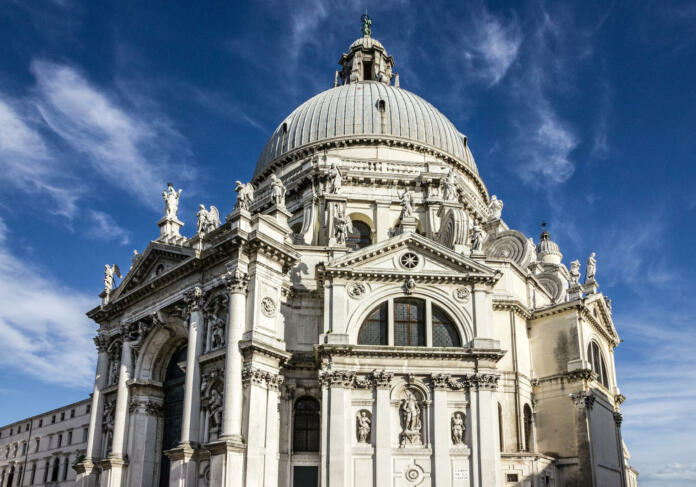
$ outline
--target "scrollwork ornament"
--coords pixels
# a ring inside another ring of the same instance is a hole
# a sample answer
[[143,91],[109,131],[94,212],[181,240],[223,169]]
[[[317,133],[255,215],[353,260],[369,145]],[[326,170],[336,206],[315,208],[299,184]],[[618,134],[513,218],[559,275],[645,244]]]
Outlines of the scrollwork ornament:
[[469,288],[463,287],[459,287],[454,290],[454,297],[458,300],[463,302],[467,302],[470,296],[471,292]]
[[273,318],[276,314],[277,305],[273,299],[269,297],[264,297],[261,302],[261,309],[264,315],[269,318]]
[[433,389],[440,390],[445,390],[449,388],[449,384],[451,380],[451,376],[443,374],[431,374],[431,378]]
[[346,291],[349,297],[354,299],[358,299],[364,296],[367,290],[365,284],[358,282],[350,282],[346,287]]
[[99,353],[106,352],[108,347],[109,342],[107,338],[107,337],[102,334],[99,334],[93,338],[94,342],[97,349]]

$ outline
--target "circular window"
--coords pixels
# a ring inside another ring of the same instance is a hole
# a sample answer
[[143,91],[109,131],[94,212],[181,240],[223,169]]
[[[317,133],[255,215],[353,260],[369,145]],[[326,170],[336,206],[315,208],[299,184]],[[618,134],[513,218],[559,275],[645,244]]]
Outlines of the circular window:
[[419,256],[412,252],[407,252],[400,257],[400,262],[403,267],[407,269],[414,269],[419,263]]

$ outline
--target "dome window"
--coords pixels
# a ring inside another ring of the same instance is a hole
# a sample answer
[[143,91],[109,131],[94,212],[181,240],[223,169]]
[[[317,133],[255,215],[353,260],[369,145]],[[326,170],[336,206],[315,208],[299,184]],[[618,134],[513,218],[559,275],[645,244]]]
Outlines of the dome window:
[[385,100],[379,100],[377,104],[378,112],[379,110],[380,120],[380,129],[382,134],[386,133],[386,104]]
[[373,70],[373,62],[371,61],[363,61],[363,80],[365,81],[369,81],[373,80],[372,72]]
[[282,126],[282,135],[281,150],[286,150],[287,136],[288,129],[287,124],[288,123],[283,123]]

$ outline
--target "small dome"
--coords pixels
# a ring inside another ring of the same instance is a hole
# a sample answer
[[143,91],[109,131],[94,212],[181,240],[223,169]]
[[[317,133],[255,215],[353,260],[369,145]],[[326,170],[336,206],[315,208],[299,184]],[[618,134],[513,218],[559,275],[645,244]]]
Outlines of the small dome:
[[369,36],[364,36],[357,39],[350,45],[349,50],[352,50],[360,47],[368,49],[377,48],[386,51],[383,45],[376,39]]
[[540,240],[536,247],[537,254],[540,261],[544,263],[556,264],[560,264],[562,259],[562,254],[558,245],[550,239],[550,235],[545,228],[540,235]]

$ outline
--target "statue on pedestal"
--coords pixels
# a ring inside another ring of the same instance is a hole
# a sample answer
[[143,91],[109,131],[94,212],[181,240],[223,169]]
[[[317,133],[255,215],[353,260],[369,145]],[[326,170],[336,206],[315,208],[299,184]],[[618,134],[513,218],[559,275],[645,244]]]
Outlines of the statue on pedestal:
[[403,446],[407,441],[412,444],[420,443],[421,439],[421,430],[422,426],[421,419],[421,410],[415,395],[410,390],[406,390],[404,399],[401,400],[400,411],[404,429],[401,436],[401,445]]
[[114,276],[115,274],[118,278],[122,278],[121,273],[119,267],[115,264],[112,266],[105,265],[104,286],[104,291],[108,297],[113,289],[114,285]]
[[472,231],[471,244],[472,248],[472,252],[482,252],[483,236],[483,231],[478,225],[474,225]]
[[198,226],[197,233],[201,234],[209,232],[213,230],[220,225],[220,221],[219,212],[216,207],[211,205],[210,210],[206,210],[204,205],[200,203],[197,214]]
[[402,220],[406,217],[413,217],[413,200],[410,192],[406,189],[400,196],[400,203],[402,207],[400,217]]
[[454,170],[450,169],[448,173],[444,182],[444,188],[443,197],[445,201],[453,201],[457,200],[457,193],[456,176]]
[[285,201],[286,189],[284,185],[280,179],[273,173],[270,178],[271,180],[271,195],[272,201],[277,207],[281,208],[285,208]]
[[579,285],[579,280],[581,275],[580,270],[580,262],[577,260],[575,260],[570,263],[570,282],[571,286],[575,286]]
[[595,252],[592,252],[587,261],[585,279],[585,283],[595,280],[596,266]]
[[245,184],[239,181],[236,181],[235,191],[237,192],[237,201],[234,209],[240,209],[244,210],[249,211],[252,204],[254,200],[254,189],[252,184],[250,183]]
[[503,207],[503,201],[498,199],[496,195],[492,195],[489,205],[489,212],[490,210],[489,219],[492,220],[497,220],[501,218],[502,211]]
[[163,191],[162,195],[165,202],[165,217],[168,219],[177,219],[178,201],[182,191],[180,188],[177,192],[174,188],[172,183],[168,183],[168,187],[167,190]]
[[452,418],[452,423],[451,427],[452,431],[452,440],[454,445],[460,445],[464,444],[464,433],[465,427],[463,414],[457,411]]
[[346,217],[343,209],[338,205],[336,209],[336,214],[334,217],[334,236],[338,245],[345,245],[348,234],[353,231],[353,229],[350,218]]
[[336,163],[332,161],[329,173],[328,180],[329,184],[328,191],[333,194],[337,194],[341,191],[342,183],[342,174]]

